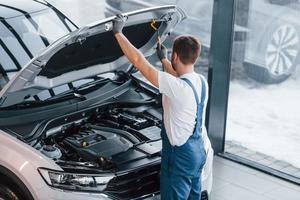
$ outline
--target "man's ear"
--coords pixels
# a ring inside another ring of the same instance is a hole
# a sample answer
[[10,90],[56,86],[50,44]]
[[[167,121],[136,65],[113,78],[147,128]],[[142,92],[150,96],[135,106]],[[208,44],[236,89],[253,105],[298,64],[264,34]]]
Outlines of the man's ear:
[[173,52],[174,60],[176,59],[177,61],[178,56],[176,52]]
[[174,53],[174,60],[176,64],[183,64],[180,58],[177,53]]
[[176,63],[178,62],[178,55],[175,51],[173,54],[173,58]]

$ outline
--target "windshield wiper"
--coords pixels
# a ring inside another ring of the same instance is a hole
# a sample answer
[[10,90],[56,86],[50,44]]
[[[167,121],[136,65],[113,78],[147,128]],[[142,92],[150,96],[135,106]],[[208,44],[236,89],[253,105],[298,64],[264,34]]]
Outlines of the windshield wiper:
[[83,100],[87,99],[82,95],[78,93],[79,91],[87,89],[91,87],[91,86],[95,86],[99,84],[107,83],[107,82],[111,81],[110,79],[106,78],[104,79],[98,79],[81,85],[76,87],[74,87],[68,90],[57,95],[51,97],[47,99],[46,100],[46,101],[58,99],[62,99],[71,95],[73,95],[73,97],[79,98]]
[[16,107],[22,108],[23,107],[39,106],[47,104],[55,103],[56,102],[60,102],[64,100],[67,100],[76,98],[82,101],[86,100],[86,97],[83,95],[73,92],[74,93],[69,93],[63,96],[61,96],[57,98],[51,98],[44,100],[32,100],[28,101],[28,100],[11,106],[7,107],[9,109],[11,107],[15,108]]
[[62,100],[66,100],[74,98],[77,98],[83,101],[87,99],[86,98],[85,96],[78,93],[75,92],[77,91],[69,91],[69,92],[62,94],[64,95],[54,96],[49,98],[41,102],[51,102],[59,100],[61,101]]
[[16,106],[20,108],[24,107],[39,106],[52,103],[61,102],[66,100],[75,99],[73,98],[78,99],[82,101],[86,100],[86,96],[83,95],[79,93],[81,91],[100,84],[104,84],[109,82],[113,82],[120,83],[120,82],[107,78],[103,78],[101,79],[97,79],[93,81],[85,83],[76,87],[74,87],[66,91],[51,97],[44,100],[29,100],[22,102],[18,104],[13,105],[14,108]]
[[111,81],[113,81],[108,78],[103,78],[105,79],[97,79],[93,81],[89,82],[88,82],[77,87],[75,87],[71,90],[76,91],[77,91],[81,89],[83,89],[87,87],[96,85],[102,83],[106,83]]

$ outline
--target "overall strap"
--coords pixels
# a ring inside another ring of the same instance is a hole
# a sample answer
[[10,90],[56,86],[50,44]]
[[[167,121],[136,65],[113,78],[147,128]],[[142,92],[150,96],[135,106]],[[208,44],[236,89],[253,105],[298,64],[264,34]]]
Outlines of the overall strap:
[[204,103],[206,96],[206,87],[204,79],[200,76],[201,82],[201,100],[199,103],[199,98],[195,88],[189,79],[185,78],[180,78],[183,80],[192,88],[194,95],[197,105],[198,106],[199,104],[204,105]]
[[203,76],[200,76],[201,82],[201,87],[202,85],[201,90],[201,103],[204,107],[204,104],[206,96],[206,84],[203,78],[201,77]]
[[[186,78],[182,78],[192,89],[196,100],[197,106],[197,110],[196,117],[195,121],[196,121],[195,127],[193,132],[196,132],[194,131],[198,129],[196,128],[201,128],[202,126],[203,111],[205,98],[206,98],[206,87],[204,79],[200,76],[201,82],[201,102],[199,102],[199,98],[195,88],[191,82],[191,81]],[[201,110],[202,112],[199,111]]]
[[194,95],[197,105],[198,106],[200,104],[198,95],[195,88],[189,79],[185,78],[180,78],[183,80],[192,88]]

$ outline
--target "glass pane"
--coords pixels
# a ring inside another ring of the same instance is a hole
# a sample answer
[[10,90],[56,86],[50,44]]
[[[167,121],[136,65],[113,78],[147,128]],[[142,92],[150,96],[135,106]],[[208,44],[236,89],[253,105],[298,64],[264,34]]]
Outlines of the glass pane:
[[18,16],[20,17],[9,19],[7,19],[7,21],[10,25],[17,33],[22,40],[22,41],[26,46],[28,48],[32,55],[36,55],[41,49],[46,47],[42,40],[41,36],[39,34],[30,21],[24,16]]
[[[107,0],[105,6],[105,16],[112,16],[119,12],[126,12],[148,7],[175,4],[186,12],[187,18],[178,25],[175,28],[171,34],[166,40],[164,44],[169,50],[169,58],[170,60],[172,49],[173,43],[176,38],[181,35],[191,35],[195,36],[201,41],[202,47],[201,55],[197,62],[195,66],[195,72],[201,73],[207,77],[208,71],[208,66],[209,62],[208,60],[211,31],[212,14],[213,4],[213,0],[209,0],[199,1],[196,3],[192,1],[176,0],[167,1],[155,0],[146,1],[134,0],[127,0],[123,1],[113,0]],[[161,65],[155,53],[154,55],[149,58],[149,61],[159,68],[161,69]],[[192,7],[189,5],[193,5]]]
[[17,66],[14,64],[12,60],[7,53],[3,48],[4,47],[0,46],[0,63],[3,68],[5,71],[10,70],[17,70]]
[[74,25],[74,24],[69,21],[71,20],[68,20],[67,18],[63,20],[65,21],[65,22],[70,29],[71,31],[75,31],[77,29]]
[[237,0],[237,6],[235,26],[234,45],[232,57],[231,76],[227,122],[226,139],[226,151],[270,167],[300,178],[300,173],[298,173],[300,168],[300,125],[299,121],[300,111],[299,103],[300,95],[300,73],[299,69],[300,59],[300,1],[268,0],[264,1],[250,0]]
[[[34,21],[34,23],[29,19],[23,15],[19,15],[16,17],[5,19],[0,19],[0,35],[1,39],[0,50],[0,63],[5,71],[10,70],[16,70],[20,67],[24,67],[31,58],[31,56],[37,55],[46,45],[43,41],[53,42],[59,38],[69,33],[68,29],[57,15],[52,9],[47,9],[31,14],[31,16]],[[74,31],[74,26],[69,23],[69,25]],[[37,24],[37,27],[33,26]]]
[[[20,13],[14,14],[18,17],[12,17],[5,19],[0,19],[0,64],[5,72],[14,70],[17,71],[19,67],[24,67],[28,63],[32,56],[36,55],[50,43],[50,44],[58,39],[63,36],[69,33],[69,31],[65,25],[62,20],[66,20],[65,21],[71,30],[75,30],[77,28],[66,19],[62,19],[58,17],[59,13],[55,13],[53,9],[46,9],[41,11],[29,14],[31,16],[25,16]],[[10,79],[11,75],[6,76]]]
[[63,23],[59,17],[51,10],[48,10],[42,13],[34,14],[31,15],[34,21],[38,24],[39,24],[38,33],[48,39],[49,42],[51,43],[55,41],[59,38],[65,35],[69,32],[67,28]]
[[88,24],[98,20],[104,19],[105,17],[104,11],[105,7],[105,0],[49,0],[49,2],[61,11],[72,21],[78,26],[81,27]]
[[[21,66],[25,65],[29,60],[30,59],[29,55],[25,52],[24,48],[21,46],[20,41],[18,41],[16,37],[13,35],[12,31],[7,28],[3,23],[0,23],[0,31],[1,39],[3,43],[1,46],[3,50],[4,50],[6,46],[7,50],[5,50],[6,53],[2,53],[4,61],[6,63],[10,62],[6,55],[6,54],[9,55],[8,52],[10,52],[11,53],[10,58],[11,62],[15,57],[17,63]],[[14,66],[8,65],[7,66],[9,68],[17,68],[17,67],[14,63]],[[4,66],[5,69],[7,67],[5,66]],[[1,64],[4,65],[4,64],[5,63]]]
[[16,72],[11,72],[7,73],[8,78],[11,79],[16,75]]
[[0,73],[0,90],[4,89],[3,88],[7,83],[7,79],[4,75],[3,77],[3,74]]

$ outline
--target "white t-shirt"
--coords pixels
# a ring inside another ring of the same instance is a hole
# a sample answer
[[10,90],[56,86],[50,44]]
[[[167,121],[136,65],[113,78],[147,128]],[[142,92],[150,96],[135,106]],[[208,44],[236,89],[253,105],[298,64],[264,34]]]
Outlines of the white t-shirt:
[[[200,75],[194,72],[185,74],[179,77],[175,77],[168,73],[160,71],[158,77],[159,90],[162,95],[162,100],[164,111],[164,123],[166,131],[169,141],[172,146],[179,146],[184,144],[193,133],[196,121],[195,120],[196,118],[197,106],[194,94],[192,88],[183,80],[180,78],[185,78],[189,79],[195,88],[199,98],[199,101],[201,101],[201,91],[202,85]],[[206,92],[206,96],[204,105],[204,113],[206,107],[208,94],[208,88],[206,80],[205,82]],[[205,112],[202,118],[203,121],[202,126],[204,126]],[[206,78],[202,77],[204,80]]]

